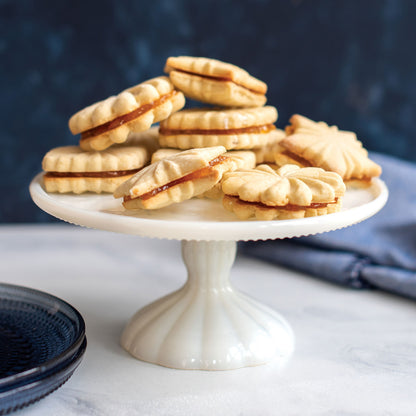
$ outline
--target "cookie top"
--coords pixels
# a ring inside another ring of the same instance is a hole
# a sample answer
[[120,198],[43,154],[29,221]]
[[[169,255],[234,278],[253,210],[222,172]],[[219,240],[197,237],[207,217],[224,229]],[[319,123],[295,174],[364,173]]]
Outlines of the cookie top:
[[165,72],[169,73],[173,70],[211,77],[223,80],[228,80],[255,92],[261,94],[265,94],[267,91],[267,85],[263,82],[252,76],[245,70],[235,65],[214,59],[202,57],[179,56],[177,57],[169,57],[166,62],[165,68]]
[[138,197],[164,185],[172,182],[202,168],[209,166],[210,162],[217,158],[225,152],[225,148],[221,146],[208,148],[187,150],[173,155],[150,165],[140,171],[124,183],[115,191],[114,196],[117,198],[124,196],[129,196],[133,198]]
[[300,168],[295,165],[286,165],[274,171],[269,165],[260,165],[255,169],[234,171],[225,174],[222,183],[223,192],[228,195],[238,196],[240,200],[248,202],[256,202],[273,207],[277,207],[290,205],[303,206],[309,206],[314,203],[326,203],[333,202],[345,193],[345,186],[340,176],[334,172],[328,172],[318,168]]
[[83,151],[79,146],[70,146],[58,147],[51,150],[44,156],[42,163],[43,170],[47,172],[95,172],[124,171],[136,169],[140,168],[146,165],[150,160],[151,155],[158,146],[157,140],[158,132],[157,127],[142,133],[136,133],[129,138],[126,144],[112,146],[112,147],[101,152],[95,151]]
[[151,163],[155,163],[163,159],[167,158],[176,154],[180,153],[182,150],[173,148],[160,148],[153,153],[151,159]]
[[[278,115],[276,108],[272,106],[265,106],[265,107],[230,109],[218,109],[199,108],[187,109],[179,111],[160,123],[160,134],[164,135],[175,134],[217,134],[212,130],[221,130],[220,133],[229,134],[240,134],[244,132],[233,132],[232,129],[244,129],[257,126],[263,126],[272,124],[276,122]],[[195,130],[193,132],[188,130]]]
[[157,100],[162,96],[172,92],[174,88],[168,77],[162,76],[144,82],[123,91],[116,95],[95,103],[79,111],[70,118],[69,123],[69,128],[73,134],[77,134],[98,126],[110,121],[117,117],[131,112],[143,105],[151,103]]
[[[245,168],[247,169],[255,167],[256,163],[256,157],[253,151],[243,151],[227,151],[224,155],[228,157],[233,161],[235,165],[235,169]],[[172,156],[181,152],[181,149],[161,148],[154,152],[151,159],[152,163],[158,162],[160,160]]]
[[286,128],[287,137],[279,143],[296,157],[304,159],[306,165],[316,166],[330,171],[337,172],[344,180],[357,179],[368,179],[381,175],[381,167],[369,159],[367,150],[363,148],[362,144],[353,132],[343,131],[339,130],[337,126],[329,126],[323,122],[315,122],[305,117],[299,115],[295,115],[290,119],[291,125]]

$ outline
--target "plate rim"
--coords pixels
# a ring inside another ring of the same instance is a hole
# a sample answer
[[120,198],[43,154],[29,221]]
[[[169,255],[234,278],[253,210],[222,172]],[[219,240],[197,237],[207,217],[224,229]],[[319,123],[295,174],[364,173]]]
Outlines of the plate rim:
[[[34,177],[29,187],[30,194],[36,205],[47,213],[64,221],[85,227],[128,234],[140,235],[144,237],[174,239],[178,240],[217,241],[241,241],[275,239],[313,234],[330,231],[348,226],[364,220],[378,212],[386,204],[388,197],[388,189],[385,183],[379,178],[374,178],[368,190],[374,195],[373,199],[358,206],[336,213],[321,216],[297,219],[270,221],[239,221],[190,221],[162,219],[144,218],[72,206],[61,201],[54,199],[54,194],[47,193],[42,186],[42,171]],[[220,231],[221,237],[213,235],[213,227]],[[314,231],[318,225],[323,226],[321,231]],[[204,237],[203,232],[211,233],[209,238]],[[235,235],[230,235],[230,231],[234,231],[239,228]],[[299,232],[305,226],[306,233]],[[80,195],[74,195],[75,199]],[[131,221],[139,221],[132,224]]]
[[2,297],[2,288],[7,288],[28,293],[52,300],[67,307],[72,311],[73,311],[80,325],[78,336],[74,342],[61,353],[49,360],[35,367],[30,368],[12,375],[4,377],[0,377],[0,389],[5,389],[30,380],[39,377],[43,374],[47,373],[67,360],[79,349],[86,335],[86,328],[84,319],[78,310],[66,301],[56,296],[46,292],[26,286],[16,285],[10,283],[0,282],[0,300]]
[[[85,354],[88,342],[85,334],[82,342],[71,358],[61,364],[55,372],[49,374],[45,377],[35,380],[30,380],[26,383],[18,385],[14,385],[9,389],[0,393],[0,414],[7,414],[13,411],[24,408],[41,400],[58,389],[69,380],[80,364]],[[31,391],[38,389],[46,383],[62,376],[64,376],[59,382],[46,390],[25,399],[21,396],[27,395]],[[13,400],[12,405],[6,402]]]

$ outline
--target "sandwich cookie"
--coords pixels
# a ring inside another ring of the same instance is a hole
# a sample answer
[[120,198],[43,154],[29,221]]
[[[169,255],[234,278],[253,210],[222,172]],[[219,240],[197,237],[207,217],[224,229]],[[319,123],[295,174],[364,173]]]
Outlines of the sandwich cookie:
[[104,192],[113,193],[118,186],[132,176],[149,163],[152,152],[158,148],[157,127],[145,132],[132,134],[125,144],[113,146],[103,151],[83,151],[79,146],[71,146],[59,147],[51,150],[43,157],[42,167],[45,172],[43,179],[46,192],[71,193],[80,194],[86,192],[100,193]]
[[176,88],[182,91],[186,97],[199,101],[216,105],[242,107],[252,107],[263,106],[266,102],[267,85],[263,82],[253,77],[246,71],[232,64],[213,59],[198,57],[181,56],[168,58],[165,67],[165,71],[169,76]]
[[301,166],[311,166],[320,167],[326,170],[336,172],[342,177],[345,182],[361,186],[370,185],[372,177],[378,177],[381,173],[381,167],[370,159],[366,150],[353,132],[339,130],[337,126],[329,126],[323,122],[315,122],[307,118],[300,115],[293,115],[290,120],[291,125],[286,127],[286,131],[287,137],[283,139],[280,143],[285,150],[282,154],[296,160]]
[[159,140],[161,147],[168,147],[184,149],[218,146],[224,146],[227,150],[236,149],[252,149],[264,146],[274,139],[276,128],[274,124],[278,116],[276,108],[272,106],[235,109],[188,109],[179,111],[160,123]]
[[267,165],[260,165],[256,168],[249,170],[239,170],[225,174],[222,183],[222,189],[224,193],[223,204],[226,209],[236,214],[239,219],[244,220],[252,218],[259,220],[277,220],[301,218],[322,215],[337,212],[341,209],[341,199],[345,192],[345,186],[340,176],[334,172],[327,172],[319,168],[300,168],[295,165],[286,165],[276,170]]
[[[223,155],[229,157],[233,165],[230,170],[243,169],[250,169],[256,167],[256,157],[253,151],[247,150],[240,151],[228,151]],[[166,148],[162,148],[153,153],[151,161],[154,163],[160,160],[181,152],[181,150],[177,149]],[[197,196],[202,198],[217,199],[221,198],[223,194],[221,187],[221,181],[213,187],[207,191]]]
[[221,146],[208,148],[192,149],[178,153],[154,163],[143,169],[120,186],[114,193],[115,198],[123,197],[123,206],[127,209],[157,209],[192,198],[201,194],[212,188],[221,180],[223,173],[233,168],[233,163],[230,158],[224,155],[226,149]]
[[130,132],[140,132],[149,129],[151,125],[166,118],[183,107],[185,103],[184,95],[180,92],[175,90],[168,77],[162,76],[144,82],[126,90],[115,96],[110,97],[85,108],[72,116],[69,122],[69,128],[73,134],[81,134],[79,145],[84,151],[97,150],[103,150],[115,143],[125,142]]

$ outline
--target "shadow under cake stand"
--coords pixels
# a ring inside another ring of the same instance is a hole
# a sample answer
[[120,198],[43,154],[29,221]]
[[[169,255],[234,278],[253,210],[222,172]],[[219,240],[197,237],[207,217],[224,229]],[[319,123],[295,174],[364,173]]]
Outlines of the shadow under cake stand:
[[121,345],[136,358],[164,366],[180,369],[225,370],[257,365],[273,361],[282,364],[288,360],[294,349],[294,335],[287,321],[275,311],[233,288],[229,280],[229,273],[235,258],[237,241],[259,240],[288,238],[325,232],[345,227],[364,220],[378,212],[387,201],[388,191],[383,181],[375,179],[369,188],[347,190],[341,212],[317,217],[278,221],[241,221],[222,207],[221,201],[217,201],[197,198],[154,211],[139,210],[127,211],[112,195],[82,194],[49,194],[44,190],[42,174],[37,174],[30,186],[31,197],[40,208],[53,216],[71,223],[92,228],[141,236],[181,240],[183,259],[188,271],[187,282],[176,291],[144,307],[133,316],[122,334]]

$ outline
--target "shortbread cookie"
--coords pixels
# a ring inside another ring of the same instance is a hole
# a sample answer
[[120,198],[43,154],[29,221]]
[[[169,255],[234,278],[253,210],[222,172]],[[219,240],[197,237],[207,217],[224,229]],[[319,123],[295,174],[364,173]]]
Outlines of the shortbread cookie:
[[252,149],[264,146],[273,140],[276,128],[274,124],[277,119],[277,109],[271,105],[263,107],[238,109],[188,109],[180,111],[174,114],[160,124],[159,140],[161,147],[168,147],[184,149],[219,146],[224,146],[227,150],[234,149]]
[[381,167],[368,158],[368,154],[367,150],[363,148],[362,144],[353,132],[343,131],[339,130],[337,126],[329,126],[323,122],[315,122],[299,115],[295,115],[290,119],[291,125],[286,128],[287,137],[280,142],[286,150],[283,154],[292,158],[304,166],[313,166],[320,167],[326,170],[336,172],[346,181],[360,181],[366,183],[370,183],[371,178],[381,175]]
[[162,76],[147,81],[126,90],[115,96],[110,97],[85,108],[72,116],[69,122],[69,128],[73,134],[81,134],[80,147],[85,151],[105,149],[115,143],[122,143],[126,140],[130,132],[140,132],[149,129],[151,125],[166,118],[183,107],[185,103],[184,95],[180,92],[175,90],[168,77]]
[[195,100],[216,105],[238,107],[252,107],[263,106],[266,102],[267,85],[263,82],[253,77],[246,71],[234,65],[213,59],[198,57],[179,56],[167,58],[165,69],[176,88],[180,90],[188,97]]
[[179,153],[154,163],[143,169],[119,187],[114,193],[115,198],[123,197],[123,204],[126,209],[157,209],[192,198],[201,194],[210,189],[221,180],[223,173],[233,168],[233,163],[229,157],[224,156],[225,148],[221,146],[207,148],[193,149]]
[[168,148],[160,148],[153,153],[151,159],[151,163],[155,163],[161,160],[169,157],[179,153],[183,150],[180,149]]
[[[250,169],[256,167],[256,159],[255,155],[253,151],[245,150],[240,151],[228,151],[223,155],[229,157],[233,165],[229,170],[244,169]],[[166,148],[162,148],[153,153],[152,158],[152,164],[160,160],[181,152],[181,150],[177,149]],[[217,199],[221,198],[223,194],[221,187],[221,183],[219,182],[213,187],[207,191],[197,196],[202,198]]]
[[66,146],[53,149],[44,156],[42,164],[44,172],[44,185],[47,192],[72,193],[80,194],[86,192],[100,193],[104,192],[113,193],[118,186],[136,173],[148,163],[153,152],[158,147],[157,136],[157,128],[153,128],[148,131],[130,135],[126,144],[116,145],[101,152],[95,151],[86,152],[77,146]]
[[230,172],[225,174],[222,183],[222,187],[224,194],[223,204],[226,209],[234,213],[242,220],[253,218],[260,220],[289,219],[323,215],[339,211],[341,207],[341,199],[345,192],[345,186],[340,176],[334,172],[328,172],[318,168],[300,168],[295,165],[286,165],[275,171],[267,165],[260,165],[255,169]]
[[[235,169],[248,169],[256,167],[256,157],[253,151],[247,150],[242,150],[240,151],[227,151],[224,155],[228,157],[233,161],[235,165]],[[183,151],[179,149],[166,148],[162,148],[157,150],[152,154],[151,163],[154,163],[179,153]]]

